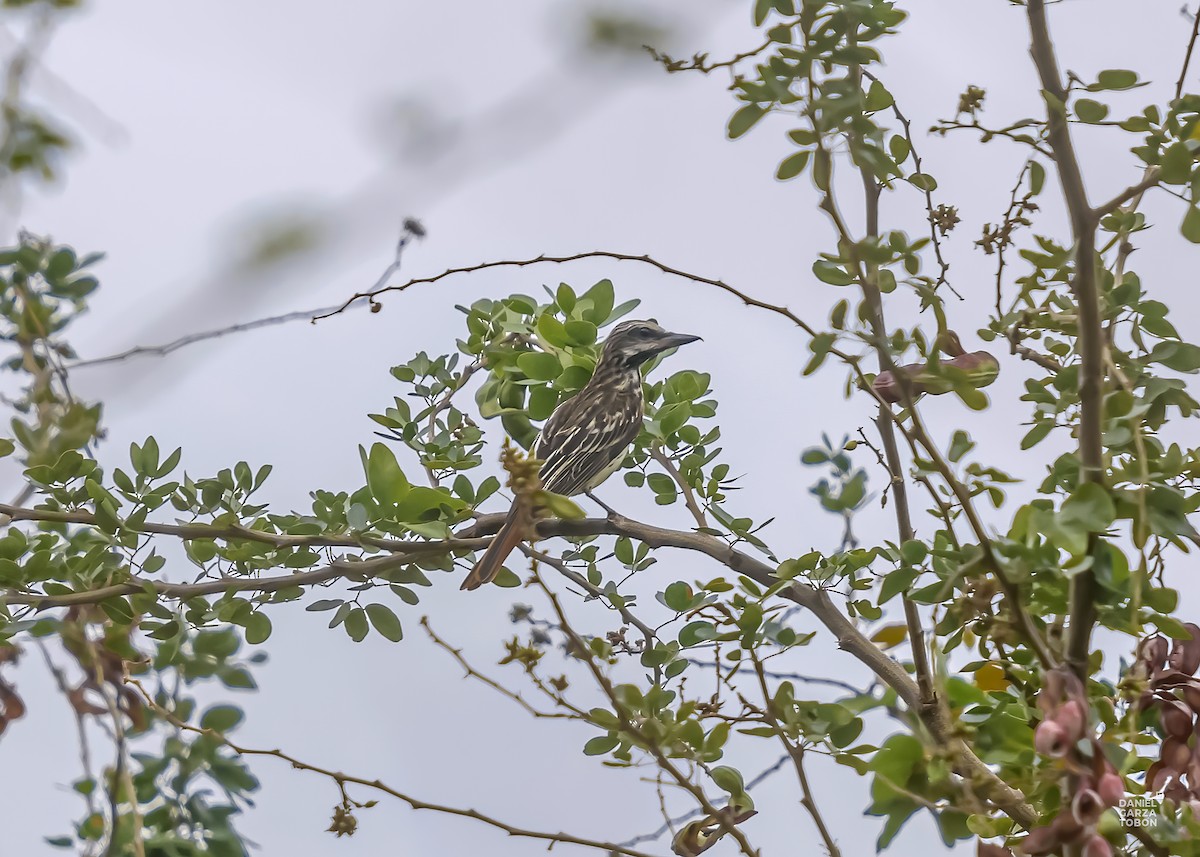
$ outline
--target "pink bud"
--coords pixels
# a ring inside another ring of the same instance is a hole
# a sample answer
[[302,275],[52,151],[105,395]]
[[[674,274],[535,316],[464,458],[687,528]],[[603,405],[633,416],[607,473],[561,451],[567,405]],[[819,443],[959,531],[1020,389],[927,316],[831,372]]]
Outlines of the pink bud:
[[1112,850],[1108,841],[1101,836],[1097,834],[1091,837],[1087,842],[1084,848],[1083,857],[1112,857]]
[[1082,737],[1086,723],[1086,713],[1083,705],[1078,700],[1072,699],[1064,703],[1054,715],[1054,720],[1063,730],[1067,741],[1073,743]]
[[1110,807],[1118,806],[1125,793],[1124,781],[1120,775],[1111,771],[1107,771],[1100,777],[1097,788],[1098,793],[1105,804]]
[[1039,724],[1035,731],[1034,741],[1037,752],[1050,758],[1061,758],[1066,755],[1070,745],[1065,732],[1061,726],[1054,720],[1045,720]]

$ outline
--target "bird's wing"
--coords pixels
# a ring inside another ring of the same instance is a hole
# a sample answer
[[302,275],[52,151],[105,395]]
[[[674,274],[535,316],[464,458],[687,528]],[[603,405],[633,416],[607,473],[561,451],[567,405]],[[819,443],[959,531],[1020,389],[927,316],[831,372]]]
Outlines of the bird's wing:
[[569,496],[577,494],[594,487],[593,480],[610,468],[615,461],[624,456],[626,448],[636,437],[642,427],[642,411],[639,399],[622,397],[616,400],[608,396],[593,396],[582,393],[558,407],[544,426],[535,448],[535,455],[544,462],[539,473],[545,490]]

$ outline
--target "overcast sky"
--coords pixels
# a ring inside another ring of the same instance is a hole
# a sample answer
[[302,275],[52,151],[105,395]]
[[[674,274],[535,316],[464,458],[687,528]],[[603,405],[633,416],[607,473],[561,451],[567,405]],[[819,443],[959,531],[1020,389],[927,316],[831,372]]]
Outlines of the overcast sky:
[[[75,127],[82,147],[67,160],[63,185],[25,199],[19,225],[109,257],[99,269],[103,286],[72,342],[88,358],[254,317],[330,304],[370,285],[389,262],[402,217],[419,216],[430,233],[405,256],[402,278],[489,260],[602,249],[639,254],[728,282],[822,324],[838,293],[811,277],[811,261],[834,243],[807,178],[784,184],[772,179],[777,162],[790,151],[785,120],[766,122],[741,142],[723,138],[733,101],[722,76],[667,75],[639,54],[621,61],[584,56],[579,46],[580,5],[527,0],[498,4],[290,0],[162,2],[93,3],[58,32],[31,89]],[[387,370],[420,350],[445,353],[461,330],[454,305],[566,281],[582,288],[605,276],[667,326],[705,337],[671,362],[713,373],[728,462],[744,478],[733,508],[757,519],[778,516],[768,535],[781,555],[837,546],[839,527],[806,493],[816,474],[798,465],[803,448],[870,424],[870,401],[843,399],[840,368],[802,379],[807,344],[799,330],[726,296],[630,263],[585,262],[462,276],[385,299],[382,313],[352,312],[315,325],[300,323],[194,346],[167,358],[78,371],[76,393],[105,399],[109,438],[98,454],[111,467],[150,432],[167,448],[183,445],[188,472],[205,476],[240,459],[276,465],[265,494],[281,508],[304,508],[309,490],[351,488],[362,482],[356,445],[373,440],[370,420],[399,390]],[[409,637],[397,646],[374,636],[357,645],[296,604],[271,611],[275,628],[239,740],[391,784],[420,798],[475,808],[516,824],[620,840],[658,827],[656,798],[634,772],[607,770],[578,751],[593,731],[578,725],[538,722],[478,684],[420,636],[420,614],[488,671],[520,685],[516,669],[495,667],[511,603],[529,596],[495,588],[460,594],[456,580],[441,579],[419,607],[398,609]],[[972,243],[1003,211],[1023,153],[1003,140],[981,148],[968,136],[923,138],[934,119],[950,115],[967,83],[985,87],[989,122],[1040,115],[1022,10],[1002,1],[913,0],[902,37],[887,42],[884,78],[912,120],[941,201],[957,205],[963,221],[948,243],[953,283],[966,299],[949,309],[970,351],[992,297],[993,267]],[[264,758],[252,764],[265,786],[239,827],[269,855],[539,854],[544,846],[388,801],[361,813],[358,835],[338,841],[323,831],[338,794],[330,782]],[[81,805],[65,785],[79,774],[71,716],[32,655],[17,675],[31,713],[0,740],[1,857],[44,853],[41,836],[62,833]],[[1178,0],[1077,0],[1051,6],[1061,65],[1087,78],[1102,68],[1133,67],[1155,85],[1120,99],[1121,106],[1169,97],[1188,37]],[[981,441],[980,458],[1036,478],[1044,464],[1017,459],[1024,366],[1002,355],[1003,374],[990,392],[1001,408],[970,414],[949,396],[926,403],[927,421],[943,439],[961,425]],[[619,3],[665,28],[672,52],[722,57],[758,44],[746,0]],[[1144,209],[1163,224],[1139,239],[1135,265],[1150,290],[1170,302],[1183,335],[1197,338],[1194,250],[1177,239],[1178,203],[1152,193]],[[754,793],[761,813],[745,830],[765,854],[817,854],[815,835],[783,773]],[[870,853],[880,822],[862,818],[867,783],[817,759],[818,800],[845,854]],[[1097,130],[1084,138],[1084,161],[1093,198],[1107,198],[1141,175],[1118,132]],[[291,263],[247,271],[245,255],[267,223],[320,224],[321,247]],[[840,677],[863,678],[854,660],[819,642],[791,666]],[[696,558],[664,555],[643,595],[671,579],[712,576],[720,569]],[[884,226],[923,232],[921,201],[912,193],[885,199]],[[687,529],[684,509],[646,507],[616,481],[601,492],[607,499]],[[920,817],[901,835],[899,852],[937,853],[932,827]],[[871,512],[860,527],[868,542],[894,537],[890,515]],[[762,748],[730,760],[751,776],[775,758]],[[431,132],[424,146],[401,145],[397,130],[407,120]],[[903,301],[889,315],[896,327],[917,320]],[[1055,187],[1044,196],[1048,223],[1059,216]],[[1184,609],[1197,604],[1195,586],[1185,583]]]

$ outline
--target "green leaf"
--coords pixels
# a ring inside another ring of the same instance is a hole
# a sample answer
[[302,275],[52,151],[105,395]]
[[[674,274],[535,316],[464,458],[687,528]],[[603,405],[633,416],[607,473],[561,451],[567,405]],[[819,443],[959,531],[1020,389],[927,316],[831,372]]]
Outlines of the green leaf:
[[615,749],[620,743],[619,738],[614,734],[611,733],[607,735],[594,737],[585,743],[583,751],[585,755],[592,756],[603,755]]
[[1160,176],[1162,181],[1167,184],[1177,185],[1186,183],[1190,180],[1193,160],[1193,153],[1184,142],[1176,142],[1166,148],[1162,155],[1160,166]]
[[542,381],[551,381],[557,378],[562,372],[563,368],[559,359],[555,354],[544,352],[532,351],[521,354],[517,359],[517,366],[524,375],[530,379]]
[[1132,88],[1138,84],[1138,74],[1132,70],[1120,69],[1109,69],[1099,72],[1095,89],[1108,90],[1122,90]]
[[256,645],[266,641],[270,636],[272,629],[272,624],[268,616],[260,611],[255,611],[248,620],[245,627],[245,634],[247,642]]
[[956,430],[953,435],[950,446],[948,450],[948,456],[952,462],[957,462],[976,445],[966,432],[961,430]]
[[134,616],[132,609],[127,599],[123,597],[113,597],[100,602],[100,605],[105,614],[116,623],[122,625],[129,625],[133,622]]
[[1035,424],[1033,427],[1021,440],[1020,447],[1023,450],[1027,450],[1035,446],[1043,440],[1051,431],[1055,426],[1054,422],[1048,420]]
[[700,620],[686,624],[679,632],[678,639],[681,646],[686,648],[697,644],[715,639],[717,635],[717,629],[711,622]]
[[1035,196],[1039,194],[1043,188],[1045,179],[1045,169],[1040,162],[1034,161],[1030,163],[1030,194]]
[[663,594],[663,599],[667,607],[677,612],[683,612],[689,608],[693,599],[693,594],[691,586],[681,581],[677,581],[668,585]]
[[937,182],[932,176],[924,173],[912,173],[907,179],[912,185],[922,191],[931,192],[937,188]]
[[1112,498],[1102,485],[1094,483],[1084,483],[1074,490],[1062,505],[1057,517],[1058,526],[1086,533],[1099,533],[1107,530],[1116,516],[1116,508],[1112,502]]
[[810,157],[810,152],[807,150],[801,150],[787,157],[779,164],[776,175],[776,178],[780,180],[789,180],[801,174],[804,170]]
[[344,626],[347,633],[353,641],[360,642],[368,635],[369,631],[367,616],[364,610],[359,607],[355,607],[348,613],[344,622]]
[[10,455],[15,451],[15,444],[13,440],[5,438],[0,438],[0,458]]
[[245,715],[239,707],[227,705],[215,705],[209,708],[202,717],[200,723],[201,728],[208,729],[223,733],[231,731],[243,721]]
[[813,263],[812,270],[819,280],[828,284],[838,286],[846,286],[855,282],[854,278],[839,266],[831,262],[823,260],[819,260]]
[[1184,373],[1193,373],[1200,369],[1200,347],[1189,343],[1169,341],[1156,344],[1149,356],[1149,360],[1159,363],[1173,370]]
[[379,603],[371,603],[364,609],[374,629],[387,639],[393,642],[398,642],[403,639],[403,632],[401,623],[394,612],[386,605]]
[[611,280],[605,279],[598,282],[580,297],[580,301],[590,301],[592,308],[583,310],[583,317],[597,326],[605,324],[613,310],[614,302],[614,287]]
[[394,506],[404,498],[410,489],[410,484],[402,471],[392,450],[382,443],[375,443],[366,457],[365,467],[368,486],[372,495],[381,503]]
[[1187,240],[1193,243],[1200,243],[1200,208],[1193,205],[1187,209],[1181,225],[1181,233]]
[[242,667],[226,666],[217,671],[218,677],[224,685],[230,688],[254,690],[258,686],[248,671]]
[[549,314],[544,314],[538,319],[536,327],[539,337],[548,344],[557,348],[565,348],[568,344],[568,336],[565,327],[561,321]]
[[1076,115],[1081,122],[1092,124],[1102,121],[1108,114],[1109,110],[1108,106],[1092,99],[1081,98],[1076,101],[1074,106]]
[[766,113],[766,109],[758,104],[747,104],[736,111],[729,121],[727,134],[729,139],[737,139],[751,129]]
[[566,332],[572,343],[578,346],[585,346],[595,344],[598,336],[598,330],[596,325],[588,321],[576,320],[569,320],[564,325]]
[[885,577],[880,589],[878,603],[881,605],[887,602],[896,595],[907,591],[920,573],[918,568],[904,567],[888,573]]
[[867,112],[876,112],[891,107],[894,102],[893,96],[879,80],[874,80],[871,83],[866,96],[864,108]]

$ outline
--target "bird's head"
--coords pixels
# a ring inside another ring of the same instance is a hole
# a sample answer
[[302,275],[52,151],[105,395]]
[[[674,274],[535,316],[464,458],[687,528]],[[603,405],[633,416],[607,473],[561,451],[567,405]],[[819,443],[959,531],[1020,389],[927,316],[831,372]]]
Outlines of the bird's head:
[[625,321],[614,328],[604,343],[601,360],[605,362],[611,362],[631,368],[636,368],[662,352],[672,348],[699,340],[699,336],[668,332],[654,321],[646,320]]

